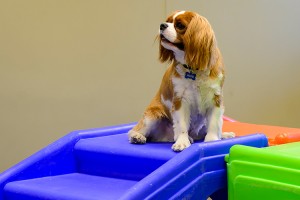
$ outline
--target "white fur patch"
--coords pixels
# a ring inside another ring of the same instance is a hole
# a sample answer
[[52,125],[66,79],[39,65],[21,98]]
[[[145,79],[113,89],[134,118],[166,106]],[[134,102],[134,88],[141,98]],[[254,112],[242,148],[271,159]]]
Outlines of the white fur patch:
[[185,13],[185,11],[179,11],[181,12],[177,12],[173,17],[173,20],[175,20],[177,16],[178,16]]
[[173,50],[175,58],[178,62],[182,64],[186,64],[185,59],[185,55],[184,51],[183,51],[179,49],[175,49]]
[[162,94],[161,96],[161,100],[164,105],[169,109],[167,110],[171,110],[172,108],[172,102],[168,100],[165,100]]
[[172,144],[172,149],[175,151],[181,151],[186,148],[190,146],[191,144],[191,142],[190,142],[188,134],[182,134],[182,136],[181,134],[173,145]]
[[223,132],[222,135],[222,139],[226,139],[233,138],[235,137],[235,133],[233,132]]
[[130,130],[128,134],[129,134],[129,139],[131,143],[146,143],[146,137],[140,133],[132,130]]
[[222,131],[223,120],[222,118],[224,110],[222,107],[214,107],[209,110],[208,109],[207,118],[208,123],[207,126],[207,134],[204,141],[206,142],[209,141],[219,140],[221,139]]
[[154,119],[152,119],[145,117],[143,123],[144,121],[144,125],[143,127],[140,131],[141,133],[145,133],[143,135],[147,137],[151,131],[151,128],[154,127],[154,126],[156,122],[156,120]]
[[166,23],[168,26],[162,33],[165,38],[171,42],[174,43],[178,41],[177,38],[177,33],[173,24],[174,23]]

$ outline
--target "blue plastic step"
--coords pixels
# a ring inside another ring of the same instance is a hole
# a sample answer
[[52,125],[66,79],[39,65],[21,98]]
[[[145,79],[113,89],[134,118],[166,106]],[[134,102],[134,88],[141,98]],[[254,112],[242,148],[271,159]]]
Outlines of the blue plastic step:
[[258,147],[265,147],[268,139],[262,134],[257,134],[226,140],[203,143],[196,143],[182,152],[176,153],[171,150],[172,143],[149,143],[142,145],[136,145],[128,143],[127,132],[135,124],[129,124],[111,127],[73,132],[43,149],[0,175],[0,200],[25,200],[48,199],[68,200],[119,199],[127,200],[152,199],[196,199],[205,200],[210,196],[214,196],[213,200],[227,200],[227,188],[226,168],[224,157],[232,146],[236,144]]
[[77,173],[77,162],[75,158],[74,151],[74,146],[78,141],[82,139],[100,137],[110,135],[122,134],[126,134],[136,123],[131,123],[129,124],[117,125],[115,126],[75,131],[70,133],[49,145],[12,167],[0,174],[0,200],[6,200],[5,196],[6,192],[3,188],[8,184],[17,181],[26,180],[44,177],[62,175],[64,174]]
[[4,189],[6,191],[4,199],[11,200],[23,200],[36,199],[59,200],[98,200],[102,199],[104,200],[117,199],[121,197],[127,190],[137,183],[137,181],[128,180],[105,177],[95,176],[77,173],[73,173],[64,175],[54,176],[32,179],[12,182],[7,184]]
[[140,180],[155,170],[163,164],[178,154],[171,150],[172,143],[148,143],[141,145],[129,144],[127,134],[120,134],[118,135],[114,135],[80,140],[74,147],[77,162],[78,170],[81,173],[103,176],[131,179],[132,180]]

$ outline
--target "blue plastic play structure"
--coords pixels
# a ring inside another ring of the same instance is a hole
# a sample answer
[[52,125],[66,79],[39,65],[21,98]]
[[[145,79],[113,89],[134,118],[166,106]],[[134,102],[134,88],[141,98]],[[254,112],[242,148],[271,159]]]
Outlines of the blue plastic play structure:
[[227,199],[227,188],[226,165],[224,159],[225,154],[228,154],[230,147],[236,144],[241,144],[256,147],[267,147],[267,138],[262,134],[255,134],[237,138],[205,143],[199,141],[180,153],[173,152],[171,148],[172,143],[149,143],[141,145],[129,144],[126,133],[136,124],[127,124],[110,127],[72,132],[6,171],[0,174],[0,200],[27,200],[31,199],[66,200],[98,200],[121,199],[127,200],[156,199],[197,199],[206,200],[209,196],[214,200],[222,200]]

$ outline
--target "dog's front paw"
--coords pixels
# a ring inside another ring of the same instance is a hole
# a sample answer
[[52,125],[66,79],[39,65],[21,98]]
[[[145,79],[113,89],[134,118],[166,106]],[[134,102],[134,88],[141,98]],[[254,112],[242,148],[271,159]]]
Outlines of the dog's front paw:
[[185,136],[180,136],[172,146],[172,149],[177,152],[180,151],[181,151],[190,146],[191,144],[189,137]]
[[220,139],[217,134],[207,134],[204,140],[204,142],[206,142],[220,140]]
[[235,133],[233,132],[223,132],[222,135],[222,139],[226,139],[233,138],[235,137]]
[[131,130],[130,132],[129,130],[129,139],[130,143],[137,144],[142,144],[146,143],[146,137],[143,135],[135,131]]

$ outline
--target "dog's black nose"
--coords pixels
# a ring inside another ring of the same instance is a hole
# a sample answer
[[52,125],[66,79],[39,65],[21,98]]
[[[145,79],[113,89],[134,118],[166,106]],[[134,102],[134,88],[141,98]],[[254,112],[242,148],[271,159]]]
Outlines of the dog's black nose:
[[168,24],[164,23],[163,22],[160,26],[160,30],[162,31],[166,29],[168,26]]

